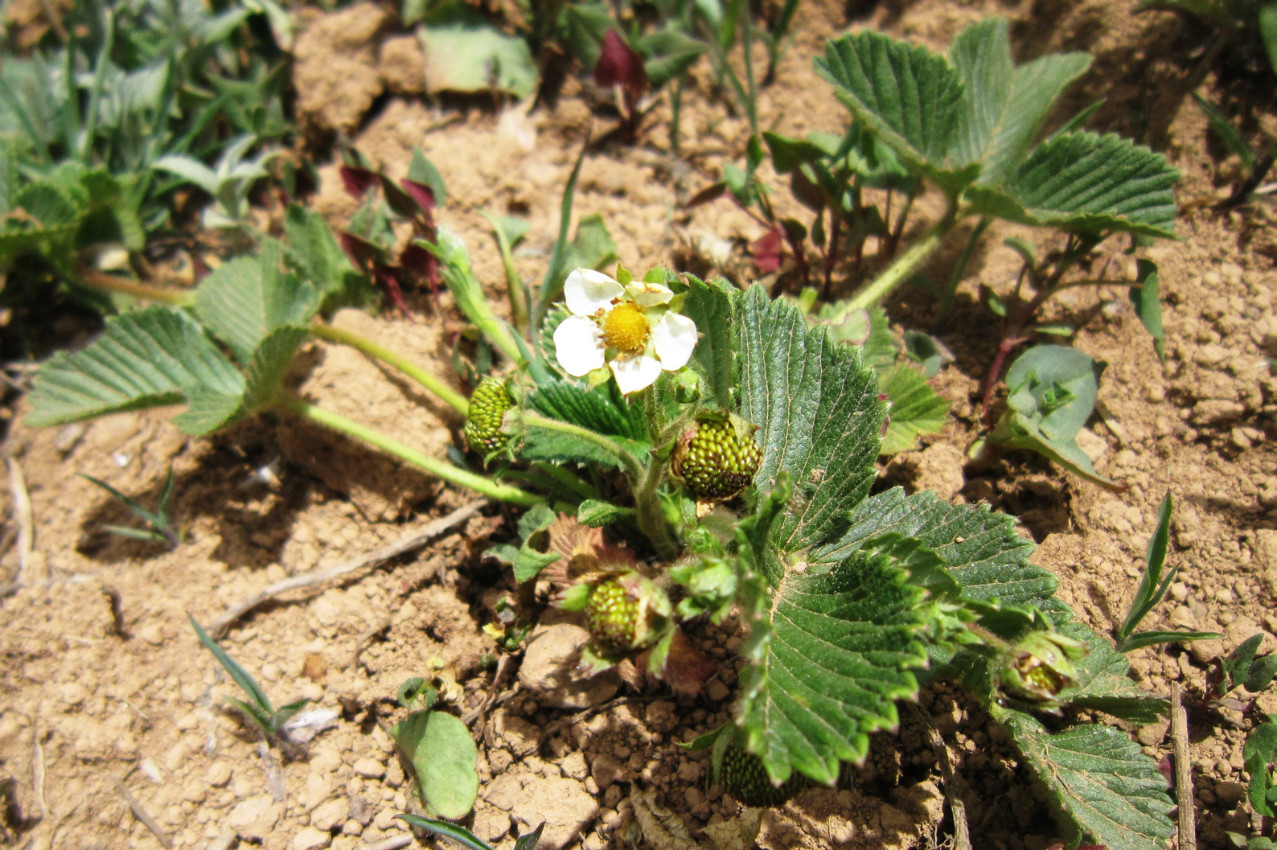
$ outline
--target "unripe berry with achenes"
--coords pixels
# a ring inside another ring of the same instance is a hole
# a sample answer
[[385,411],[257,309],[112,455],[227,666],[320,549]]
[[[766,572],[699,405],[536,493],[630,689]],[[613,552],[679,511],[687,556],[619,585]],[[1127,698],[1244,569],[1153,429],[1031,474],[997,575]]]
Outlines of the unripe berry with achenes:
[[607,579],[596,584],[591,590],[585,610],[593,646],[601,655],[611,658],[619,658],[651,646],[661,634],[669,605],[662,592],[647,579],[635,573],[627,573],[617,578]]
[[782,805],[812,783],[806,776],[795,772],[781,785],[777,786],[772,783],[760,758],[737,746],[730,746],[723,754],[718,775],[718,781],[726,791],[746,806],[771,807]]
[[683,482],[694,497],[701,501],[723,501],[729,499],[751,484],[762,462],[763,454],[753,435],[754,428],[736,415],[717,415],[698,419],[683,432],[675,449],[671,464],[671,472]]
[[489,377],[482,380],[471,396],[469,409],[463,433],[469,448],[486,456],[503,449],[509,441],[509,436],[501,432],[505,413],[516,404],[503,379]]

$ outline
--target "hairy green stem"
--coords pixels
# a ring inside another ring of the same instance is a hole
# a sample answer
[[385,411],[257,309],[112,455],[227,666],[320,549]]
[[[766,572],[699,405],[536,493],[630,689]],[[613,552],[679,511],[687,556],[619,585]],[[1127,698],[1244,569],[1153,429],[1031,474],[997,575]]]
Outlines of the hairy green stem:
[[311,326],[311,333],[318,337],[350,346],[373,358],[381,361],[407,375],[464,416],[468,414],[469,404],[467,399],[440,379],[403,357],[365,338],[346,330],[329,325],[317,323]]
[[583,499],[589,499],[596,498],[597,494],[588,484],[566,469],[558,465],[547,463],[535,463],[532,468],[547,479]]
[[658,488],[663,477],[665,465],[662,461],[652,458],[636,491],[635,497],[637,513],[637,523],[640,529],[648,538],[659,557],[665,560],[672,560],[678,555],[679,547],[662,510],[659,499]]
[[921,238],[870,284],[852,297],[848,305],[853,309],[865,309],[877,304],[907,279],[908,275],[937,248],[944,237],[956,224],[956,214],[951,210]]
[[941,297],[939,309],[939,321],[943,323],[947,320],[954,302],[957,288],[965,274],[966,270],[977,244],[992,220],[989,216],[983,216],[976,225],[958,261],[953,270],[948,284]]
[[542,498],[517,488],[496,482],[489,478],[452,465],[423,453],[376,430],[310,403],[298,397],[284,394],[275,401],[275,408],[293,413],[369,444],[422,469],[447,482],[468,488],[492,499],[530,508],[543,502]]
[[195,299],[193,292],[180,290],[158,288],[140,282],[93,270],[81,268],[76,271],[76,282],[93,289],[101,291],[120,293],[147,300],[179,307],[193,306]]

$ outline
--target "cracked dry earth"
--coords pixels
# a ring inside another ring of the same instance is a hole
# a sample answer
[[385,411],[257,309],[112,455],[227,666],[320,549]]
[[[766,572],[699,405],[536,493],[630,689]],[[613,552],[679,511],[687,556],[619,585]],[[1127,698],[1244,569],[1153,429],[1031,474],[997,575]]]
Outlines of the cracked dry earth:
[[[449,681],[479,745],[480,794],[471,826],[495,845],[544,820],[546,848],[929,848],[949,829],[937,757],[915,712],[903,711],[899,732],[877,735],[867,764],[848,769],[838,789],[810,789],[777,811],[749,811],[705,783],[706,757],[678,746],[729,717],[738,632],[697,626],[691,636],[723,666],[704,693],[691,698],[605,676],[580,684],[564,674],[583,632],[574,620],[547,609],[523,655],[489,666],[495,646],[482,630],[512,579],[480,553],[514,534],[512,516],[327,433],[294,422],[255,422],[208,440],[185,439],[162,412],[120,415],[62,429],[31,430],[20,396],[7,407],[9,473],[0,579],[21,585],[0,603],[0,843],[23,848],[393,848],[412,841],[393,816],[414,809],[412,788],[386,734],[399,684],[414,675]],[[978,285],[1006,292],[1018,267],[995,233],[972,263],[955,322],[940,336],[956,357],[935,382],[954,408],[949,426],[919,449],[882,462],[882,481],[1015,513],[1039,545],[1035,561],[1060,575],[1062,597],[1102,632],[1125,612],[1163,493],[1176,495],[1171,557],[1185,569],[1148,625],[1220,631],[1222,639],[1134,652],[1133,673],[1150,692],[1201,691],[1211,661],[1256,632],[1277,650],[1277,384],[1265,360],[1277,355],[1277,253],[1271,203],[1224,214],[1210,210],[1222,172],[1174,57],[1183,31],[1166,17],[1132,16],[1129,2],[895,2],[864,8],[817,0],[800,4],[792,48],[758,103],[762,125],[790,135],[841,128],[845,116],[810,66],[828,36],[866,25],[940,49],[963,25],[993,13],[1009,18],[1018,55],[1087,48],[1098,60],[1075,94],[1076,108],[1107,95],[1094,126],[1145,139],[1182,169],[1180,239],[1151,249],[1162,271],[1167,358],[1160,364],[1122,290],[1076,290],[1055,304],[1056,317],[1081,325],[1077,346],[1109,364],[1084,446],[1102,473],[1130,486],[1119,496],[1081,482],[1033,455],[1015,454],[980,472],[964,468],[964,451],[976,433],[977,383],[992,354],[993,317],[975,302]],[[375,163],[402,175],[418,145],[445,176],[450,200],[439,216],[468,242],[479,278],[495,286],[505,278],[481,210],[522,215],[532,224],[518,270],[539,278],[556,232],[559,193],[590,126],[607,124],[587,86],[571,78],[557,102],[533,109],[423,98],[418,45],[383,8],[360,3],[329,14],[306,8],[296,50],[299,118],[315,137],[341,130]],[[679,205],[741,157],[747,129],[713,91],[709,69],[698,66],[684,101],[682,155],[669,153],[669,104],[657,101],[640,145],[592,149],[581,168],[577,214],[602,214],[628,267],[670,264],[753,279],[743,248],[761,228],[724,202],[684,212]],[[920,698],[944,739],[978,847],[1041,850],[1060,840],[1044,802],[1010,747],[958,691],[937,687]],[[272,583],[362,558],[460,511],[427,541],[390,561],[266,604],[229,625],[222,642],[279,705],[305,696],[327,719],[289,759],[263,747],[224,701],[238,692],[191,633],[187,613],[206,623]],[[439,457],[453,444],[460,422],[353,351],[313,342],[294,378],[309,397]],[[1241,727],[1195,726],[1191,744],[1199,847],[1226,848],[1225,831],[1247,832]],[[456,312],[424,295],[412,302],[420,321],[344,313],[343,323],[447,374]],[[109,536],[101,526],[129,521],[122,509],[78,474],[95,475],[146,504],[155,501],[171,466],[186,542],[172,553]],[[353,209],[328,162],[313,206],[338,223]],[[902,327],[930,328],[931,302],[907,291],[887,306]],[[1164,724],[1131,731],[1152,756],[1165,757],[1171,745]],[[947,244],[933,263],[944,270],[962,246]]]

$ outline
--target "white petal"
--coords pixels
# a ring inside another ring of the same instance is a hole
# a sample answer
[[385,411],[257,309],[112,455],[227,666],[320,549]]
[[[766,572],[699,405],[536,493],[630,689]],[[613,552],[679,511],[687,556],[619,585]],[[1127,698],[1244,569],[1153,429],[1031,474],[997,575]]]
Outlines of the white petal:
[[604,365],[604,345],[601,333],[598,327],[592,320],[578,316],[572,316],[565,319],[556,329],[553,336],[555,347],[556,357],[560,365],[572,376],[581,377]]
[[564,282],[564,292],[568,308],[573,314],[583,316],[593,315],[600,309],[610,309],[612,302],[623,294],[624,290],[618,282],[604,274],[587,268],[577,268],[570,273]]
[[653,357],[642,355],[643,356],[613,360],[608,363],[622,393],[627,395],[642,390],[654,383],[661,373],[661,363]]
[[698,333],[695,323],[690,318],[670,311],[657,323],[652,332],[652,339],[655,350],[663,368],[668,371],[674,371],[686,365],[698,340]]
[[626,287],[627,294],[639,305],[647,307],[664,305],[670,302],[674,296],[673,292],[663,284],[634,281]]

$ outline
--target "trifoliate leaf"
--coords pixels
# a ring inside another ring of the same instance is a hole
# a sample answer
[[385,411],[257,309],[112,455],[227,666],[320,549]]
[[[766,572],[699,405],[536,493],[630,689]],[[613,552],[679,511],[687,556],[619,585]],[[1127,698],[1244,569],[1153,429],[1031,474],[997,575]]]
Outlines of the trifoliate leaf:
[[859,550],[828,570],[790,570],[776,587],[769,607],[770,623],[758,623],[743,652],[749,662],[740,677],[739,724],[745,731],[747,749],[761,757],[773,782],[785,782],[795,769],[818,781],[831,783],[838,777],[839,760],[858,760],[866,756],[869,732],[897,725],[896,699],[913,697],[918,687],[910,669],[923,665],[926,656],[917,635],[922,625],[919,603],[925,592],[910,583],[889,554]]
[[[783,551],[795,551],[842,532],[848,507],[862,501],[872,482],[885,406],[878,398],[877,381],[855,350],[832,342],[825,330],[809,328],[803,315],[789,303],[773,301],[757,286],[739,300],[739,358],[740,416],[761,428],[755,436],[765,455],[754,481],[761,491],[770,489],[781,471],[789,473],[795,490],[785,516],[773,527],[773,545]],[[774,584],[780,576],[769,575]]]
[[1109,726],[1087,725],[1052,734],[1035,718],[1022,712],[995,708],[995,715],[1002,721],[1044,785],[1052,801],[1064,815],[1075,839],[1087,835],[1110,850],[1161,850],[1175,830],[1168,814],[1173,807],[1166,791],[1166,781],[1153,761],[1123,731]]
[[103,335],[79,352],[55,354],[38,372],[30,398],[34,409],[28,421],[38,427],[86,419],[109,413],[179,403],[190,392],[197,391],[239,398],[245,387],[244,378],[210,340],[198,324],[186,314],[163,307],[154,307],[107,320]]

